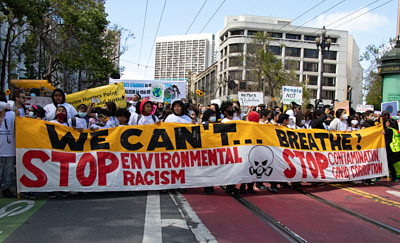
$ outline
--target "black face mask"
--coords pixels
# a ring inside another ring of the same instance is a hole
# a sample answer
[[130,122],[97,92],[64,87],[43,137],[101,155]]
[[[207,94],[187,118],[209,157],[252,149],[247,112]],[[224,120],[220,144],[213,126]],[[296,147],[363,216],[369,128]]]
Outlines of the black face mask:
[[325,120],[325,124],[328,125],[330,125],[331,121],[332,120]]
[[227,112],[229,116],[233,116],[233,115],[235,111],[234,109],[229,109],[231,110],[227,110]]

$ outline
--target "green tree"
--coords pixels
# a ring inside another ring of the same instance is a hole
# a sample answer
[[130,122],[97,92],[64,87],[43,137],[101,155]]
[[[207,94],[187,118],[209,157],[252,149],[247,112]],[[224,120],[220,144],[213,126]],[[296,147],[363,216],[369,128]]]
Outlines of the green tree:
[[381,107],[382,97],[381,98],[382,86],[382,77],[378,75],[378,67],[382,64],[381,60],[382,56],[393,48],[395,43],[395,39],[390,39],[388,44],[381,44],[378,46],[372,44],[367,46],[365,52],[360,56],[360,61],[365,61],[369,62],[369,66],[364,70],[364,87],[363,87],[365,94],[365,100],[367,104],[374,105],[375,108],[378,109]]

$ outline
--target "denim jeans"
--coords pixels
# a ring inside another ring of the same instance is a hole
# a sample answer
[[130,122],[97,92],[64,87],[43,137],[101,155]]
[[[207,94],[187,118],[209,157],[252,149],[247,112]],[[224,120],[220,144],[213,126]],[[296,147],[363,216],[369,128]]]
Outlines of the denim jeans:
[[0,183],[3,189],[3,190],[11,187],[13,184],[14,179],[15,175],[15,171],[16,157],[14,156],[12,157],[0,157]]

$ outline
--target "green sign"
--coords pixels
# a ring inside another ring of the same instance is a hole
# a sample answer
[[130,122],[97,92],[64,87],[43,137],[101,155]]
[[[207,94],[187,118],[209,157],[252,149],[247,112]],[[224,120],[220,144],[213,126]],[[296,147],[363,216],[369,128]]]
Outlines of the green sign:
[[382,97],[382,102],[400,101],[400,74],[385,74],[383,78]]

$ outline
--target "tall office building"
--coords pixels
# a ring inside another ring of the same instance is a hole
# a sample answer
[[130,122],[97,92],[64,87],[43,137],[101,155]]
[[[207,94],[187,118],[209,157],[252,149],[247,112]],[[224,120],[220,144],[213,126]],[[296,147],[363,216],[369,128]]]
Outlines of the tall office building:
[[214,39],[214,34],[208,33],[206,34],[196,34],[172,36],[158,37],[156,38],[155,59],[155,69],[154,78],[161,80],[173,80],[188,79],[188,72],[195,73],[203,71],[213,63],[213,53],[215,48]]
[[[219,32],[218,61],[218,79],[223,81],[231,78],[238,84],[237,91],[247,91],[250,83],[257,79],[246,65],[244,57],[251,48],[252,38],[255,33],[262,31],[271,35],[270,49],[278,59],[281,59],[287,68],[293,68],[300,81],[309,80],[307,87],[311,94],[311,104],[318,98],[319,63],[321,59],[320,51],[318,51],[315,40],[317,36],[321,34],[321,28],[316,28],[297,26],[292,26],[292,20],[288,19],[266,17],[258,16],[243,15],[239,16],[226,16],[223,29]],[[349,35],[347,31],[329,29],[326,36],[330,36],[332,43],[324,58],[323,68],[324,72],[322,86],[322,96],[324,104],[330,104],[332,100],[349,100],[354,104],[362,104],[362,68],[359,62],[359,50],[353,37]],[[216,96],[222,99],[229,93],[226,87],[220,87],[220,91],[216,92]]]

